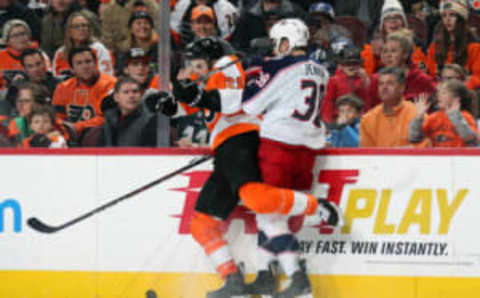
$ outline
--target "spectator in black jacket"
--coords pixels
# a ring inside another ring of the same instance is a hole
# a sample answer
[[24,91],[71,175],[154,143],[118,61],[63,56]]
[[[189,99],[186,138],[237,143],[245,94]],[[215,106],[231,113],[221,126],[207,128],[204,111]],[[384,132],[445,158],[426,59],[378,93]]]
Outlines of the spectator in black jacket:
[[105,116],[105,122],[99,137],[98,146],[109,147],[152,147],[156,146],[156,139],[157,135],[156,131],[157,117],[153,114],[147,113],[141,106],[141,95],[139,83],[128,77],[118,80],[115,86],[113,97],[114,103],[108,106],[107,103],[102,103],[102,109]]
[[52,73],[48,71],[46,62],[41,51],[38,49],[31,48],[26,50],[22,54],[21,58],[21,62],[25,75],[25,81],[31,81],[47,88],[49,97],[51,98],[55,89],[57,85],[60,81],[54,77]]
[[41,37],[41,21],[37,16],[34,11],[14,0],[0,0],[0,28],[3,28],[5,23],[13,19],[21,19],[27,23],[32,32],[32,39],[39,42]]
[[[232,38],[232,45],[237,49],[246,53],[250,47],[250,41],[256,38],[267,37],[269,29],[278,18],[292,17],[306,19],[306,12],[300,7],[292,1],[288,0],[260,0],[252,7],[244,11],[240,17]],[[276,16],[273,18],[270,16]]]

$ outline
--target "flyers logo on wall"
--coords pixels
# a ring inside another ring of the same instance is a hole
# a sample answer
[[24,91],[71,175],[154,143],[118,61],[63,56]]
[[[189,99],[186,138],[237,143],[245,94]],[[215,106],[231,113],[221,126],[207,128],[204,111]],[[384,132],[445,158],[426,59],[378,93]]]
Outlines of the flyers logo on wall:
[[[317,184],[328,184],[328,200],[332,201],[341,206],[345,214],[346,224],[335,231],[331,228],[323,225],[309,226],[319,236],[331,235],[328,237],[316,237],[316,239],[303,239],[300,232],[301,245],[304,252],[331,253],[375,254],[377,253],[399,255],[438,255],[446,256],[448,252],[448,246],[446,242],[431,241],[424,237],[421,241],[408,241],[413,237],[418,240],[418,236],[431,236],[437,239],[448,234],[458,212],[462,207],[469,193],[469,189],[461,188],[456,190],[450,195],[446,188],[415,188],[407,190],[407,198],[405,188],[399,198],[394,189],[355,187],[360,176],[360,170],[356,169],[349,170],[322,170],[317,178]],[[185,192],[185,201],[182,214],[173,216],[179,218],[179,234],[190,234],[190,223],[200,188],[210,175],[210,171],[194,171],[184,175],[190,178],[187,186],[171,190]],[[257,232],[254,214],[243,206],[239,206],[224,225],[225,232],[233,219],[243,221],[245,234],[253,234]],[[300,231],[304,225],[304,218],[300,216],[290,218],[289,222],[290,230],[295,233]],[[390,236],[403,236],[405,241],[388,241],[364,240],[371,238],[379,238],[386,239]],[[358,242],[354,237],[359,235],[363,236]]]

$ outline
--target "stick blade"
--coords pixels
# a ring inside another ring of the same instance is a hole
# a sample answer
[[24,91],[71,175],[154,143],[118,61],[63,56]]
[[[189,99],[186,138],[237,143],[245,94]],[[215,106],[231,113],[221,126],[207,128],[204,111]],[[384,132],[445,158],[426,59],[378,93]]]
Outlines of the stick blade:
[[50,226],[49,226],[42,222],[38,219],[34,217],[32,217],[27,220],[27,224],[33,229],[39,232],[46,233],[53,233],[59,230],[57,228]]

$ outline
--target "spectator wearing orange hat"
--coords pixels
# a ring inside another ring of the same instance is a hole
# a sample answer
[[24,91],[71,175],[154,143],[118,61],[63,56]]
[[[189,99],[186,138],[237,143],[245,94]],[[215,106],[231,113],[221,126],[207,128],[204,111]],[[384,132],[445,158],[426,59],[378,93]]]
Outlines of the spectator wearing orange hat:
[[[218,29],[216,25],[216,17],[213,9],[208,6],[204,5],[198,5],[192,10],[191,21],[191,30],[194,35],[193,39],[196,40],[203,38],[210,37],[218,37]],[[226,41],[220,38],[218,40],[222,46],[226,54],[234,54],[235,51],[231,45]]]
[[191,19],[191,29],[196,38],[202,38],[217,35],[216,18],[213,9],[205,5],[198,5],[192,10]]
[[[193,24],[200,15],[208,16],[213,22],[217,35],[223,39],[229,40],[236,27],[236,22],[239,12],[237,7],[227,0],[215,0],[211,1],[199,0],[179,0],[171,14],[170,19],[170,28],[177,45],[185,45],[194,40]],[[210,11],[199,5],[208,6],[212,10]]]

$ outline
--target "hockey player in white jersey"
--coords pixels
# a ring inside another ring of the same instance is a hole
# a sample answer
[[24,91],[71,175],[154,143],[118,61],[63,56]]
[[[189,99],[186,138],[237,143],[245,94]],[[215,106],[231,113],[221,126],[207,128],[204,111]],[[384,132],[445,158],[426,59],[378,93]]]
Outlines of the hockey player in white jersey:
[[[296,190],[310,190],[313,182],[313,169],[316,149],[324,148],[326,141],[326,128],[320,117],[320,110],[329,75],[326,69],[306,56],[306,48],[309,37],[308,27],[300,19],[284,19],[274,25],[269,34],[274,43],[275,58],[264,61],[261,66],[261,71],[255,79],[248,82],[243,94],[243,110],[249,114],[263,116],[260,129],[259,165],[263,181],[274,186],[292,188]],[[290,280],[290,284],[285,289],[273,295],[277,298],[311,297],[312,293],[310,282],[304,268],[300,264],[298,239],[288,230],[288,216],[268,214],[257,214],[257,221],[259,232],[259,270],[256,280],[249,286],[251,294],[272,296],[273,287],[269,285],[274,279],[268,265],[277,259]],[[335,208],[325,211],[340,213],[339,208],[333,204]]]

